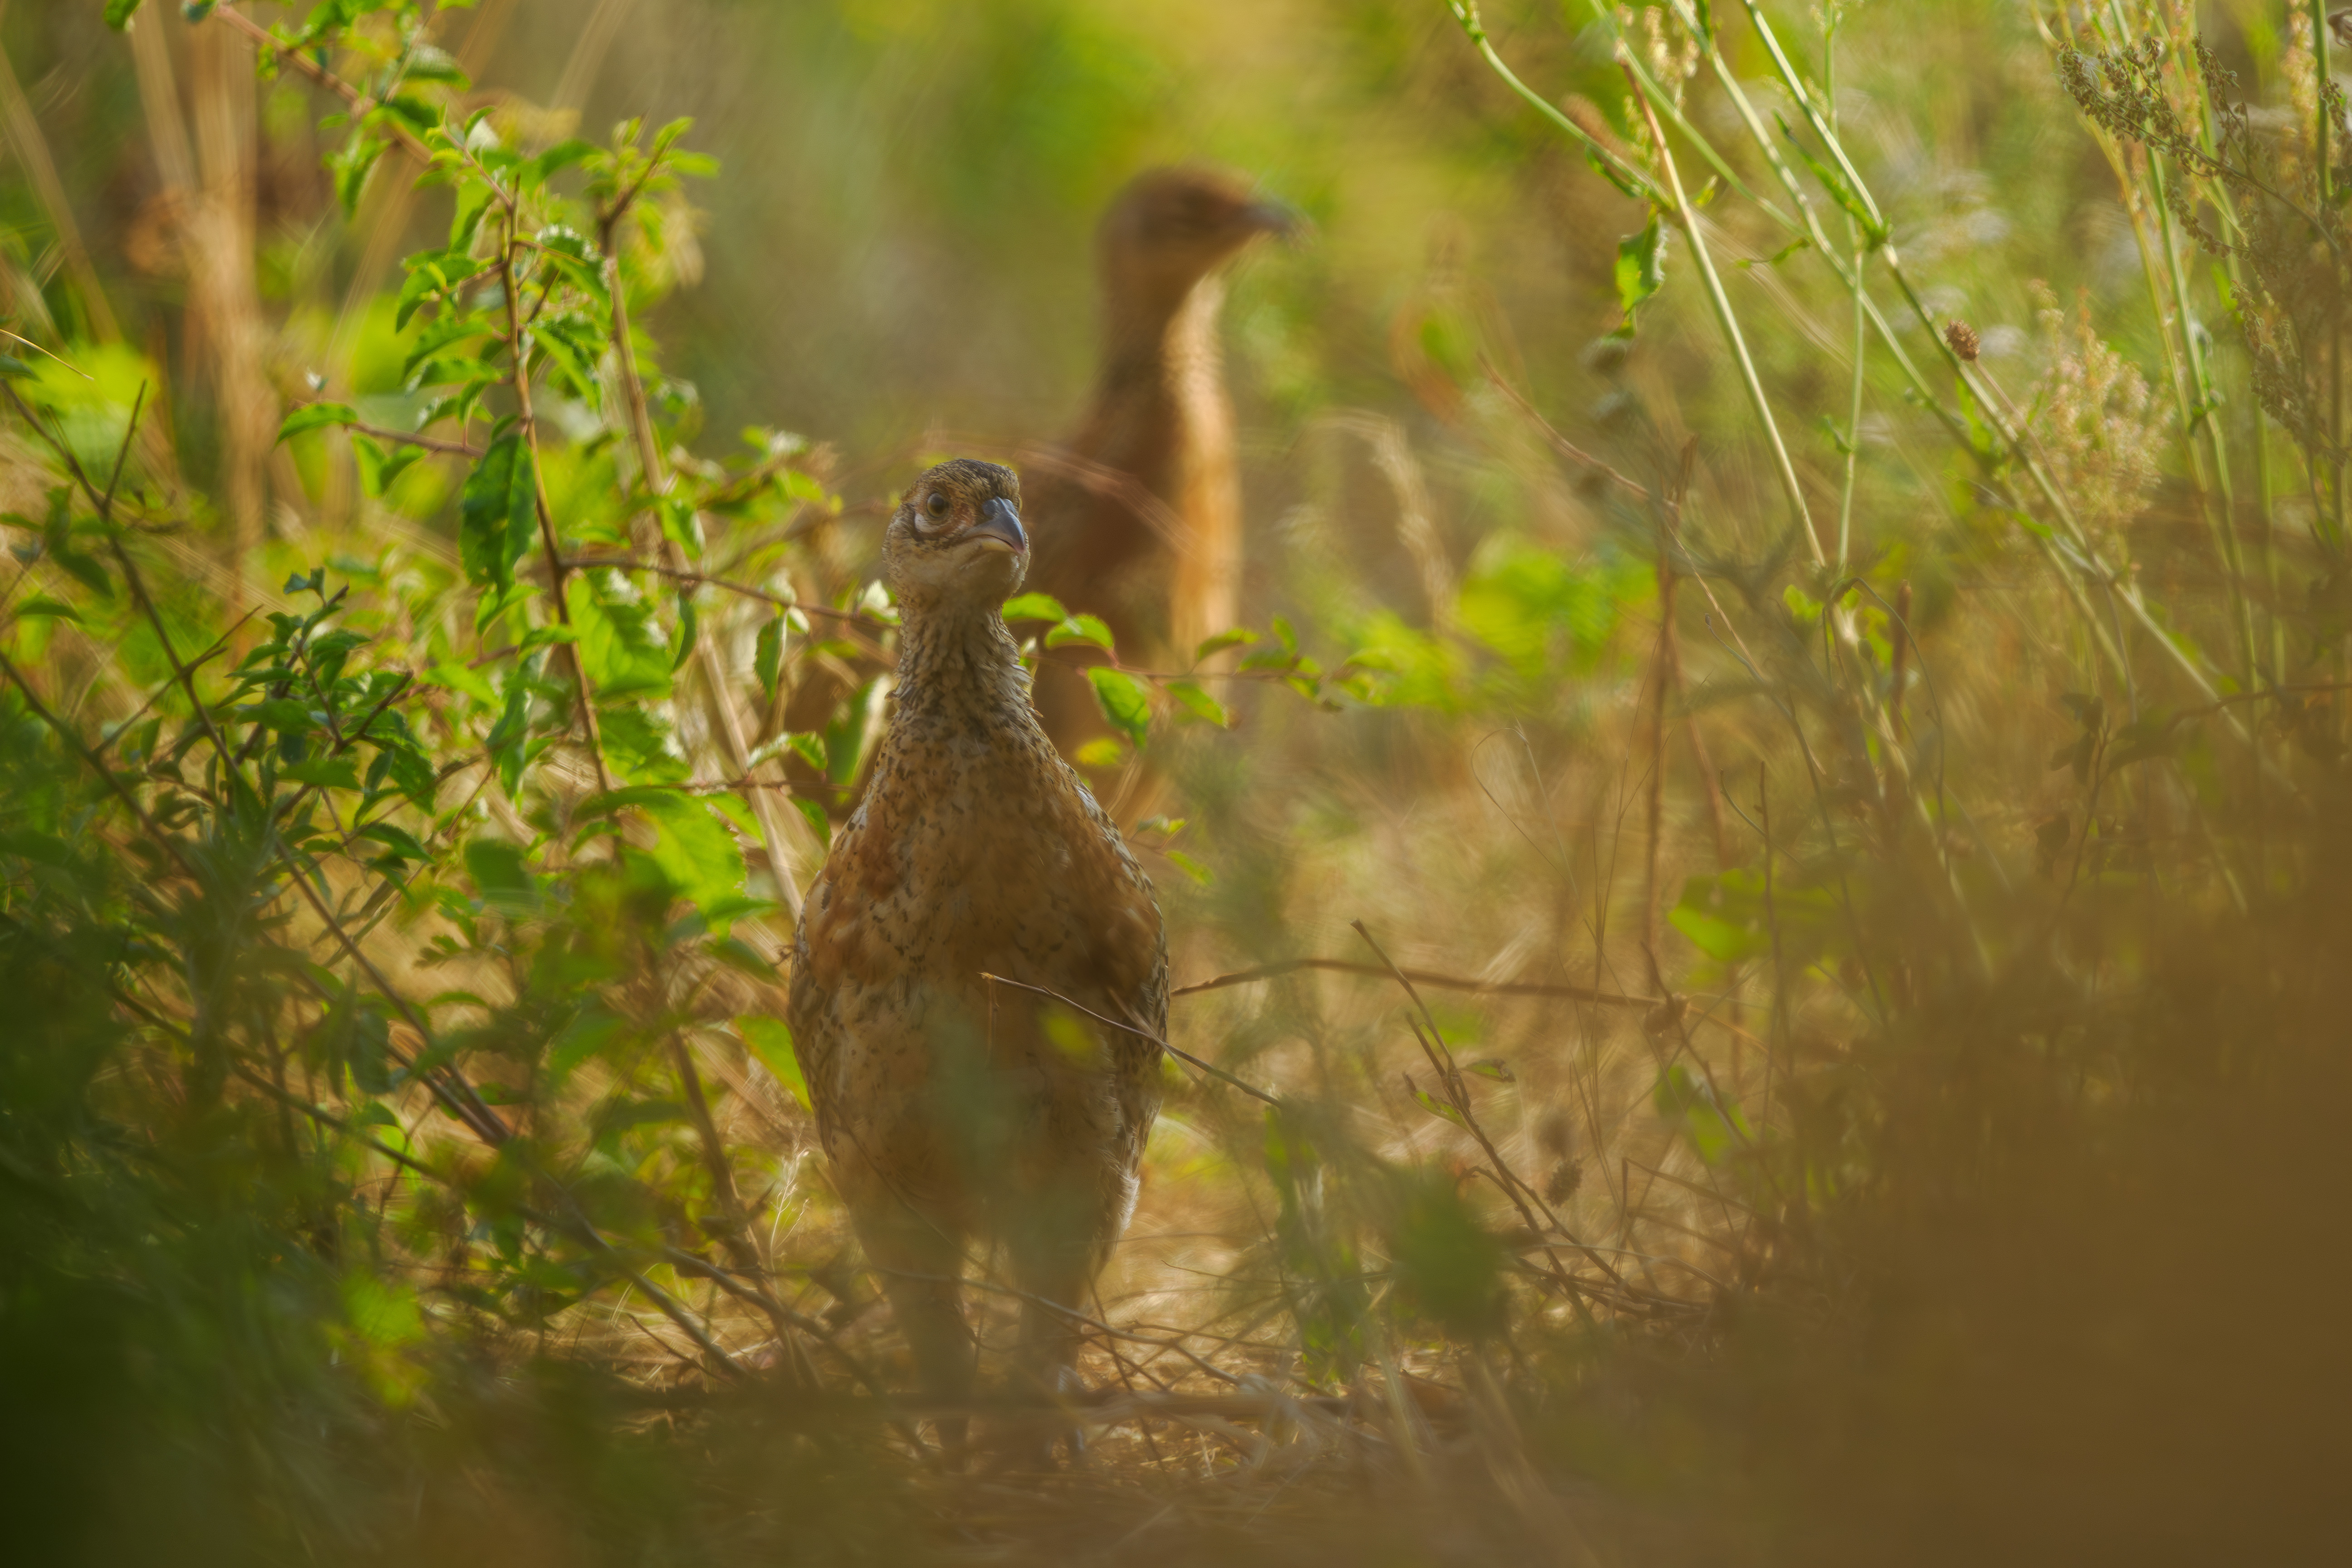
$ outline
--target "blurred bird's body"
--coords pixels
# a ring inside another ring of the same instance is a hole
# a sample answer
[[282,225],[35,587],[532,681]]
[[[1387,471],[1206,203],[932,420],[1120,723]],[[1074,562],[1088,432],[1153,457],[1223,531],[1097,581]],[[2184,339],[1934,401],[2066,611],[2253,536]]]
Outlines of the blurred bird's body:
[[[959,1297],[967,1244],[999,1239],[1024,1293],[1024,1366],[1050,1389],[1069,1377],[1076,1337],[1051,1305],[1077,1310],[1133,1206],[1143,1144],[1155,1113],[1167,999],[1165,943],[1153,891],[1110,821],[1041,730],[1000,605],[1020,584],[1026,552],[1011,472],[966,459],[935,468],[911,489],[886,534],[886,563],[903,615],[898,683],[868,788],[806,898],[792,981],[789,1020],[836,1183],[892,1301],[926,1385],[948,1396],[969,1388],[974,1363]],[[1068,997],[1065,1009],[986,975]],[[1100,1026],[1087,1012],[1144,1032]]]
[[[1028,455],[1037,558],[1028,585],[1104,619],[1127,661],[1191,663],[1193,647],[1236,619],[1241,566],[1241,505],[1233,411],[1223,384],[1218,331],[1224,263],[1258,236],[1289,229],[1290,216],[1219,172],[1189,168],[1151,170],[1129,184],[1106,211],[1097,235],[1103,349],[1094,400],[1077,429],[1057,447]],[[1101,730],[1084,681],[1053,670],[1039,685],[1038,706],[1049,731],[1066,749]]]

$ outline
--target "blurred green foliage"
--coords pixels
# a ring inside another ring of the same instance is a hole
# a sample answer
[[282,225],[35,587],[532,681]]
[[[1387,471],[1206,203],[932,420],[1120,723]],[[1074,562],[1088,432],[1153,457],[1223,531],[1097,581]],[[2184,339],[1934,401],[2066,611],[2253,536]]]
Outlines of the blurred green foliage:
[[[2200,28],[2259,102],[2232,148],[2309,185],[2308,254],[2340,256],[2341,195],[2310,157],[2326,91],[2308,27],[2258,5],[1585,6],[891,0],[793,6],[330,0],[311,7],[14,6],[0,27],[21,90],[0,215],[10,331],[0,498],[12,551],[0,776],[0,1472],[26,1549],[60,1561],[844,1562],[962,1558],[2028,1562],[2320,1558],[2347,1377],[2332,1120],[2347,1087],[2335,970],[2347,931],[2340,433],[2263,423],[2265,364],[2326,386],[2341,288],[2262,300],[2182,232],[2221,196],[2247,233],[2278,216],[2195,153],[2235,103],[2191,51]],[[1115,1375],[1147,1391],[1179,1335],[1192,1394],[1270,1402],[1216,1428],[1167,1420],[1066,1504],[946,1476],[876,1401],[898,1358],[805,1142],[805,1093],[773,1001],[779,935],[883,722],[895,615],[866,559],[892,486],[939,445],[1058,429],[1088,374],[1091,215],[1140,163],[1197,156],[1237,164],[1316,219],[1313,239],[1238,270],[1225,318],[1252,521],[1250,621],[1171,671],[1124,666],[1099,619],[1034,595],[1007,607],[1034,661],[1091,658],[1109,773],[1144,757],[1183,812],[1136,824],[1191,971],[1396,946],[1348,996],[1286,970],[1191,1001],[1185,1037],[1223,1077],[1172,1077],[1153,1194],[1227,1250],[1142,1285]],[[2123,48],[2191,127],[2160,161],[2084,128],[2053,61]],[[250,221],[208,231],[171,181],[178,68],[198,137],[253,125]],[[257,450],[225,393],[242,341],[278,439]],[[202,249],[244,235],[248,320]],[[226,66],[202,53],[242,23],[278,32]]]

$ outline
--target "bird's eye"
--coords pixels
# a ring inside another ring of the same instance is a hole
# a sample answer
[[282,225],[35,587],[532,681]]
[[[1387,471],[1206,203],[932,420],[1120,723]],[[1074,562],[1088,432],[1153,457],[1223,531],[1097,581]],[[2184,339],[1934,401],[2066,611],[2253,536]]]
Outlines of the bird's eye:
[[929,498],[925,504],[925,510],[934,519],[944,518],[950,510],[950,500],[944,493],[935,491]]

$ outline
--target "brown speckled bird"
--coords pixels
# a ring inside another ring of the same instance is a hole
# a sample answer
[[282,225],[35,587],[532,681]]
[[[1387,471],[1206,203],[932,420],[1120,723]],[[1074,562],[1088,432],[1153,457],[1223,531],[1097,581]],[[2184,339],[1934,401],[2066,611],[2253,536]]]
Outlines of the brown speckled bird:
[[[1104,213],[1097,238],[1103,332],[1100,369],[1090,408],[1073,435],[1029,463],[1037,556],[1029,584],[1103,618],[1130,661],[1189,658],[1198,640],[1234,624],[1240,575],[1240,497],[1232,408],[1223,381],[1218,331],[1223,264],[1260,236],[1291,231],[1295,216],[1280,205],[1255,199],[1239,179],[1212,168],[1181,167],[1150,170],[1126,186]],[[1085,680],[1057,670],[1040,685],[1038,701],[1049,731],[1064,744],[1100,731]]]
[[[1115,826],[1042,731],[1000,605],[1022,584],[1028,556],[1015,475],[992,464],[961,458],[932,468],[908,490],[884,534],[885,568],[903,618],[894,703],[866,793],[806,897],[791,983],[789,1021],[836,1184],[887,1292],[927,1388],[944,1396],[969,1389],[975,1363],[960,1293],[968,1245],[1001,1240],[1017,1288],[1041,1300],[1078,1310],[1136,1200],[1139,1165],[1160,1099],[1158,1046],[983,974],[1055,992],[1090,1012],[1165,1038],[1166,943],[1154,892]],[[1023,1366],[1048,1389],[1069,1382],[1076,1339],[1065,1318],[1034,1302],[1024,1307]]]

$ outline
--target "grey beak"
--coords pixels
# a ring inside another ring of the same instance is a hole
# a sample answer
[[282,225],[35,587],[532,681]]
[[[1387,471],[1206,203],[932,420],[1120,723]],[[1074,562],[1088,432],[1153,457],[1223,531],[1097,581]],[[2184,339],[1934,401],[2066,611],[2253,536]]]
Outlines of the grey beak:
[[1268,199],[1252,203],[1242,210],[1242,218],[1247,227],[1286,238],[1299,238],[1306,227],[1304,217],[1297,210],[1279,201]]
[[1001,498],[992,498],[983,504],[980,519],[968,532],[967,537],[981,542],[984,547],[1016,553],[1026,552],[1028,542],[1016,509],[1011,502]]

